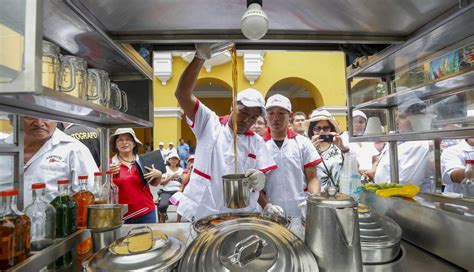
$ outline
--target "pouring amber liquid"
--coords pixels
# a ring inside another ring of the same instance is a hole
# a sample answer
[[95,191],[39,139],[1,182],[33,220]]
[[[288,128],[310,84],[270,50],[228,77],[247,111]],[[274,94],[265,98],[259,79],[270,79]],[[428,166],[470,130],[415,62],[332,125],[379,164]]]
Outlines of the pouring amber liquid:
[[232,77],[233,87],[232,91],[233,103],[232,107],[233,109],[232,113],[233,135],[234,161],[234,174],[238,174],[237,151],[237,112],[238,114],[237,105],[237,94],[238,84],[237,61],[237,52],[235,47],[233,47],[231,51],[232,59]]

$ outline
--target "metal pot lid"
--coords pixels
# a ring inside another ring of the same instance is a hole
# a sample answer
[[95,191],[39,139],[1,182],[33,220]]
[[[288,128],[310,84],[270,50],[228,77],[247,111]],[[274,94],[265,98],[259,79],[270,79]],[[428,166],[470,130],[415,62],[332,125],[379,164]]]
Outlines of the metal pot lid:
[[332,208],[352,208],[357,206],[357,202],[353,198],[348,195],[340,193],[336,193],[335,196],[330,195],[325,192],[320,193],[322,194],[314,194],[307,197],[309,198],[306,200],[310,203],[318,205],[318,206],[322,206]]
[[289,227],[290,220],[282,216],[277,215],[268,213],[251,213],[248,212],[244,213],[224,213],[212,215],[202,218],[198,220],[193,223],[193,227],[196,232],[199,233],[212,228],[220,224],[228,221],[233,220],[244,218],[255,218],[265,220],[279,224],[285,227]]
[[378,248],[385,248],[390,247],[399,243],[401,239],[402,231],[400,227],[396,222],[389,218],[384,216],[381,216],[368,207],[367,208],[358,213],[359,217],[360,239],[362,249],[363,248],[371,249]]
[[283,226],[269,221],[252,218],[244,218],[222,223],[211,229],[200,234],[189,246],[180,262],[179,271],[248,271],[318,271],[318,267],[314,257],[303,241]]
[[[147,232],[135,233],[130,236],[124,237],[116,241],[110,246],[102,249],[94,254],[89,261],[82,265],[87,269],[93,271],[129,271],[134,270],[149,271],[153,270],[155,271],[168,270],[174,267],[184,254],[186,248],[183,242],[175,238],[167,236],[161,232],[153,231],[153,242],[151,248],[143,241],[151,234]],[[136,238],[129,241],[126,240],[131,237]],[[141,242],[146,245],[138,245]],[[166,237],[166,240],[160,239]]]

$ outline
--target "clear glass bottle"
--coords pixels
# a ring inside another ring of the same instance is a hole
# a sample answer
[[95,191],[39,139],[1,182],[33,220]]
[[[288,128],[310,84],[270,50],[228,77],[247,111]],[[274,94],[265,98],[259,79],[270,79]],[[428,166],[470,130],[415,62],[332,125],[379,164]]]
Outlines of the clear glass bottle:
[[2,202],[2,210],[0,218],[0,270],[6,270],[26,259],[30,251],[30,232],[31,222],[29,218],[17,209],[16,200],[18,193],[16,190],[6,190],[4,191],[0,191],[0,198]]
[[105,191],[103,186],[102,185],[102,172],[95,172],[94,175],[94,183],[92,191],[91,191],[94,196],[94,204],[107,204],[108,200],[108,191]]
[[[76,231],[77,225],[77,204],[69,194],[69,180],[58,180],[58,195],[51,201],[51,205],[55,207],[57,215],[56,226],[56,236],[59,238],[65,237],[71,234]],[[56,269],[66,267],[72,264],[72,254],[73,253],[69,252],[62,257],[61,257],[56,260],[55,265]]]
[[[78,216],[77,218],[78,222],[77,224],[79,228],[87,228],[87,216],[88,206],[93,204],[95,199],[93,194],[87,189],[88,176],[78,176],[79,184],[79,191],[73,194],[73,198],[77,205]],[[82,254],[86,253],[90,250],[92,246],[92,242],[90,238],[80,243],[77,247],[77,253]]]
[[465,160],[466,165],[465,172],[465,177],[461,183],[461,190],[462,198],[465,200],[469,201],[474,202],[474,160],[468,159],[470,160]]
[[108,203],[111,204],[119,204],[119,189],[115,183],[114,184],[112,177],[113,173],[111,170],[107,170],[109,171],[106,171],[106,181],[104,185],[105,188],[108,189],[109,193]]
[[54,243],[56,231],[56,211],[54,207],[44,200],[45,183],[36,183],[32,184],[33,196],[33,202],[25,208],[25,214],[31,219],[31,249],[34,251],[38,251],[43,249]]

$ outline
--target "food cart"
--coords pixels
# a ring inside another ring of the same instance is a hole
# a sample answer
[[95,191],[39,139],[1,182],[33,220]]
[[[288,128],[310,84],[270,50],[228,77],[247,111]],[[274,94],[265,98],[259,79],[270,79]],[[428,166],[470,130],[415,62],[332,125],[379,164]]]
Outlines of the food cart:
[[[397,142],[426,140],[434,143],[434,167],[433,182],[440,187],[441,179],[439,152],[441,140],[445,138],[465,138],[474,134],[474,68],[472,61],[474,37],[474,5],[472,1],[441,0],[427,1],[417,0],[395,1],[336,1],[286,0],[264,1],[263,7],[269,18],[269,30],[261,40],[249,41],[240,33],[240,19],[246,8],[245,1],[143,1],[109,0],[100,2],[89,0],[2,0],[0,15],[0,38],[2,42],[0,53],[0,111],[13,113],[14,142],[0,144],[0,154],[12,158],[11,168],[15,176],[13,186],[23,193],[22,180],[23,145],[22,116],[26,115],[87,125],[100,129],[102,165],[108,165],[109,151],[108,135],[111,129],[121,127],[153,127],[153,111],[152,68],[130,44],[151,44],[154,51],[193,50],[194,43],[205,42],[235,41],[237,49],[294,50],[344,50],[348,52],[360,47],[365,54],[380,44],[388,47],[346,65],[350,141],[387,141],[390,148],[391,180],[397,183],[402,165],[398,165]],[[474,270],[474,262],[471,255],[474,250],[474,205],[461,199],[453,199],[437,194],[419,194],[414,201],[401,198],[381,198],[366,191],[361,198],[374,210],[393,219],[402,227],[402,253],[396,261],[387,264],[363,266],[366,271],[428,270],[439,271]],[[42,85],[42,39],[53,42],[64,51],[84,59],[90,67],[104,69],[128,97],[128,111],[112,108],[53,90]],[[434,107],[429,110],[437,117],[429,119],[430,125],[411,132],[398,132],[395,121],[396,110],[405,102],[415,97]],[[35,253],[12,270],[33,271],[47,265],[73,248],[90,235],[87,230],[81,230],[41,251]],[[385,130],[369,135],[357,137],[352,134],[351,115],[354,109],[363,110],[380,119]],[[169,224],[153,226],[189,244],[195,237],[189,223]],[[454,106],[467,109],[454,117],[443,111],[442,101],[453,96],[462,97]],[[376,83],[359,89],[356,83],[366,79]],[[462,56],[464,51],[471,62],[467,64],[452,56]],[[15,52],[13,60],[4,61],[10,52]],[[446,125],[454,123],[460,125],[455,129]],[[444,68],[443,63],[454,64]]]

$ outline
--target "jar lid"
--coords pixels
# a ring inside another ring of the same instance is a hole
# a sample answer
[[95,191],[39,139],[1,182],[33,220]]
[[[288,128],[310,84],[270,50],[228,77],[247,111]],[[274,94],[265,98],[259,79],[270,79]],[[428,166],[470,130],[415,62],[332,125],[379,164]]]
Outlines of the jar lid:
[[79,178],[77,179],[88,179],[88,176],[86,175],[82,175],[77,177]]
[[96,172],[95,171],[94,176],[102,176],[102,172]]
[[65,184],[69,184],[69,180],[65,179],[67,180],[58,180],[57,183],[58,185]]
[[0,196],[4,197],[9,196],[14,196],[18,195],[18,191],[15,189],[12,189],[8,190],[0,191]]
[[36,183],[32,184],[32,189],[41,189],[45,188],[45,183]]
[[327,192],[323,192],[320,194],[314,194],[309,196],[307,200],[309,202],[317,205],[322,206],[333,208],[353,208],[357,206],[357,201],[354,200],[351,196],[344,194],[340,193],[336,193],[336,195],[335,196],[331,196],[326,193]]
[[318,271],[317,263],[314,256],[302,240],[283,226],[269,221],[252,218],[243,218],[222,223],[210,230],[202,233],[190,244],[180,262],[179,271],[302,271]]

